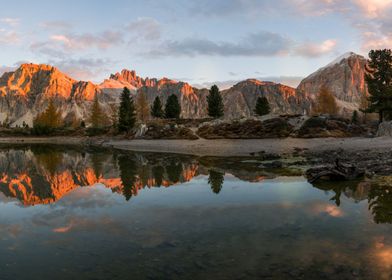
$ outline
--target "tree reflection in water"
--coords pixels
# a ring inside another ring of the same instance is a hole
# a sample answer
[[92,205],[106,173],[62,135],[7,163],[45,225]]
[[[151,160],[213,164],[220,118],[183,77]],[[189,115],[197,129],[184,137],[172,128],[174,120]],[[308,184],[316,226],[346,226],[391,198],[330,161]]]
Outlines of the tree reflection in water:
[[367,200],[369,205],[368,207],[372,214],[375,223],[392,223],[392,177],[382,177],[373,181],[353,182],[325,182],[314,184],[314,187],[322,190],[335,192],[334,193],[330,200],[335,202],[337,206],[341,206],[341,197],[343,193],[348,198],[352,198],[359,201]]
[[[76,150],[66,147],[55,147],[35,145],[15,149],[9,148],[0,150],[0,192],[6,196],[19,200],[23,205],[30,206],[38,204],[54,203],[73,190],[80,187],[89,186],[100,183],[114,192],[121,194],[128,200],[137,195],[139,191],[145,188],[165,186],[166,187],[190,181],[196,176],[201,175],[205,176],[213,193],[217,194],[221,192],[225,178],[225,174],[230,174],[244,181],[257,182],[271,177],[271,170],[267,171],[260,167],[258,162],[246,161],[227,158],[199,158],[191,156],[144,153],[126,153],[110,150],[94,151]],[[392,223],[392,177],[385,177],[378,181],[350,182],[331,182],[315,184],[314,187],[321,190],[334,192],[330,199],[339,207],[343,203],[342,196],[359,201],[367,200],[371,212],[376,223]]]
[[223,186],[224,178],[224,173],[210,169],[209,172],[208,182],[211,187],[212,191],[216,194],[219,194]]
[[137,166],[135,161],[131,158],[126,155],[120,155],[118,158],[118,165],[120,172],[120,176],[122,183],[123,187],[123,191],[122,192],[128,202],[135,192],[134,188],[136,179],[136,168]]

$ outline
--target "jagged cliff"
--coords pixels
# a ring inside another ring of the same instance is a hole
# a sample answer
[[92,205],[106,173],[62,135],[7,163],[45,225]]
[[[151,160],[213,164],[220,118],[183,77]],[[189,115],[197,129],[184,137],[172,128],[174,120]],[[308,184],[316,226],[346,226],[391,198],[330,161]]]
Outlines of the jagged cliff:
[[[30,126],[35,115],[45,109],[49,100],[53,99],[64,118],[68,121],[87,119],[91,103],[96,93],[103,107],[108,110],[111,103],[119,103],[120,94],[124,87],[128,87],[134,95],[143,93],[151,104],[158,95],[164,104],[169,95],[173,94],[177,95],[182,107],[181,117],[186,118],[202,118],[207,116],[207,101],[208,89],[198,89],[185,82],[177,81],[166,78],[159,79],[153,78],[140,78],[135,71],[123,70],[119,73],[115,73],[98,85],[91,82],[74,80],[50,65],[23,64],[13,72],[7,72],[0,77],[0,123],[7,119],[13,126],[20,125],[24,122]],[[273,114],[302,114],[310,111],[312,102],[315,98],[321,86],[326,85],[335,95],[343,113],[358,109],[361,99],[367,92],[364,76],[366,59],[353,53],[348,53],[304,79],[296,89],[280,84],[249,79],[238,83],[229,89],[222,91],[225,107],[225,118],[251,117],[258,96],[264,95],[269,100]]]
[[100,99],[107,101],[115,101],[109,94],[104,98],[100,89],[91,82],[77,81],[69,77],[54,67],[47,65],[27,64],[23,64],[13,72],[5,73],[0,79],[0,120],[3,121],[7,119],[15,125],[20,125],[24,122],[31,125],[34,116],[45,109],[49,100],[52,98],[65,119],[71,116],[81,119],[87,118],[88,112],[88,103],[92,101],[95,94],[99,94]]
[[320,87],[324,85],[333,93],[343,114],[349,114],[360,107],[361,99],[368,94],[366,84],[364,79],[365,75],[365,66],[367,61],[364,57],[351,52],[349,52],[338,58],[326,66],[313,73],[301,81],[297,89],[299,95],[304,95],[314,100],[319,91]]

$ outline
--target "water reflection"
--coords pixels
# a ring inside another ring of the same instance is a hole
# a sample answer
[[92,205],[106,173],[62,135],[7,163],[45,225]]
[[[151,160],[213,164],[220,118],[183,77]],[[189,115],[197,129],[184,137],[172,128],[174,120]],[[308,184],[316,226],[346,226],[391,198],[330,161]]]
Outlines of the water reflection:
[[335,279],[390,279],[392,274],[391,195],[387,190],[391,184],[386,178],[374,185],[367,182],[353,182],[349,184],[324,184],[311,187],[303,177],[278,177],[293,173],[286,170],[265,170],[260,167],[260,162],[250,160],[141,153],[127,153],[102,150],[78,150],[62,147],[33,146],[22,148],[9,148],[0,150],[0,272],[0,279],[47,279],[57,274],[59,279],[129,279],[131,274],[133,279]]
[[[266,178],[272,178],[276,175],[259,168],[259,163],[215,158],[199,158],[188,156],[113,152],[103,150],[86,152],[66,148],[34,145],[29,147],[14,149],[6,149],[0,150],[0,190],[5,196],[18,199],[23,205],[28,206],[53,203],[76,188],[91,186],[100,183],[114,192],[123,195],[127,201],[138,194],[141,189],[155,187],[168,187],[181,183],[188,182],[198,175],[207,175],[209,184],[213,193],[219,194],[223,187],[225,173],[229,173],[243,180],[250,182],[262,181]],[[339,207],[342,195],[357,202],[367,200],[372,214],[376,223],[392,223],[392,193],[390,189],[392,182],[385,180],[378,183],[363,182],[323,183],[314,185],[315,188],[333,193],[330,199]]]
[[[8,197],[16,198],[26,206],[31,205],[52,203],[60,199],[69,192],[78,187],[91,186],[97,183],[101,183],[115,192],[123,194],[126,200],[130,200],[134,196],[136,196],[141,189],[162,186],[166,187],[190,181],[194,177],[202,174],[209,175],[209,183],[214,193],[219,193],[223,185],[223,178],[225,171],[218,171],[213,169],[218,165],[203,158],[204,165],[196,158],[189,156],[181,156],[131,153],[113,153],[108,151],[80,152],[75,150],[52,147],[33,146],[25,149],[3,149],[0,153],[0,166],[2,171],[0,181],[0,191]],[[262,180],[266,177],[260,169],[254,172],[254,164],[248,164],[249,170],[245,167],[228,171],[253,182]],[[226,169],[223,165],[220,170]]]
[[375,223],[392,223],[392,182],[390,179],[381,178],[373,180],[348,182],[340,182],[318,183],[313,186],[317,188],[326,191],[330,191],[334,193],[330,199],[332,201],[339,207],[341,204],[341,198],[343,194],[346,198],[351,198],[356,202],[364,201],[367,200],[369,210],[371,211]]

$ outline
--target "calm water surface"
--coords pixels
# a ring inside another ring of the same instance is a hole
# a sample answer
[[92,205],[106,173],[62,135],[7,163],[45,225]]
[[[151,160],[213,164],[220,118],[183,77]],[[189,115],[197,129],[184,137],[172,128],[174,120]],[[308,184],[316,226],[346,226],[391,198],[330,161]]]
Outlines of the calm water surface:
[[77,150],[64,147],[56,148],[33,146],[32,147],[0,148],[0,279],[311,279],[392,279],[392,193],[385,188],[363,182],[311,186],[304,178],[286,170],[263,170],[257,161],[236,159],[200,158],[189,156]]

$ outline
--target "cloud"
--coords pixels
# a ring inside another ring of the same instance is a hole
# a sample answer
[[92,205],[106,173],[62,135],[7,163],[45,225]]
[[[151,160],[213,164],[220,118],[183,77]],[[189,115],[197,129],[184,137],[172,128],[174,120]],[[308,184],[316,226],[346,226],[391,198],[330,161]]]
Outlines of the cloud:
[[40,22],[39,26],[46,29],[63,30],[67,30],[72,28],[72,24],[66,21],[46,21],[41,23]]
[[295,51],[297,54],[302,56],[309,57],[318,57],[332,52],[335,48],[337,44],[337,41],[332,39],[328,39],[319,44],[310,42],[307,42],[299,46]]
[[269,16],[282,15],[282,13],[294,15],[318,16],[327,14],[337,10],[344,10],[346,5],[342,5],[342,0],[320,0],[316,1],[302,0],[200,0],[198,1],[194,1],[189,7],[189,11],[192,15],[213,16],[221,17],[236,16],[244,17],[257,20],[262,16]]
[[16,44],[20,42],[20,37],[16,31],[0,28],[0,44],[3,45],[9,45]]
[[47,63],[55,66],[61,71],[67,74],[71,77],[78,80],[88,80],[101,79],[103,75],[105,75],[110,72],[110,68],[115,62],[109,59],[93,58],[80,58],[76,59],[69,58],[65,59],[59,59],[61,60],[54,59],[48,60]]
[[292,44],[291,40],[279,34],[265,31],[257,32],[248,35],[237,42],[216,42],[208,39],[188,38],[182,40],[166,41],[156,49],[150,51],[147,55],[154,56],[176,56],[180,55],[185,56],[208,55],[221,56],[260,56],[279,55],[286,54]]
[[12,18],[6,17],[8,18],[1,18],[0,21],[1,22],[13,27],[17,26],[18,24],[19,26],[20,20],[19,18]]
[[123,35],[121,32],[106,31],[96,34],[89,33],[79,34],[56,34],[50,36],[49,40],[43,41],[35,42],[30,45],[30,50],[35,53],[56,58],[64,58],[68,56],[73,53],[78,53],[81,51],[89,50],[94,48],[104,50],[122,43],[123,41]]
[[119,32],[107,31],[97,34],[86,33],[81,35],[69,34],[66,35],[62,34],[51,35],[50,39],[53,43],[59,43],[64,49],[71,50],[81,50],[89,48],[94,47],[101,49],[106,49],[123,41],[122,34]]
[[146,40],[157,40],[161,38],[162,32],[162,27],[160,23],[156,20],[152,18],[145,17],[141,17],[136,19],[136,20],[131,22],[126,26],[126,30],[127,30],[137,36],[135,37],[138,38],[142,38]]
[[358,6],[364,15],[369,18],[376,18],[380,16],[384,13],[384,11],[391,7],[392,7],[392,0],[353,0],[354,5]]

